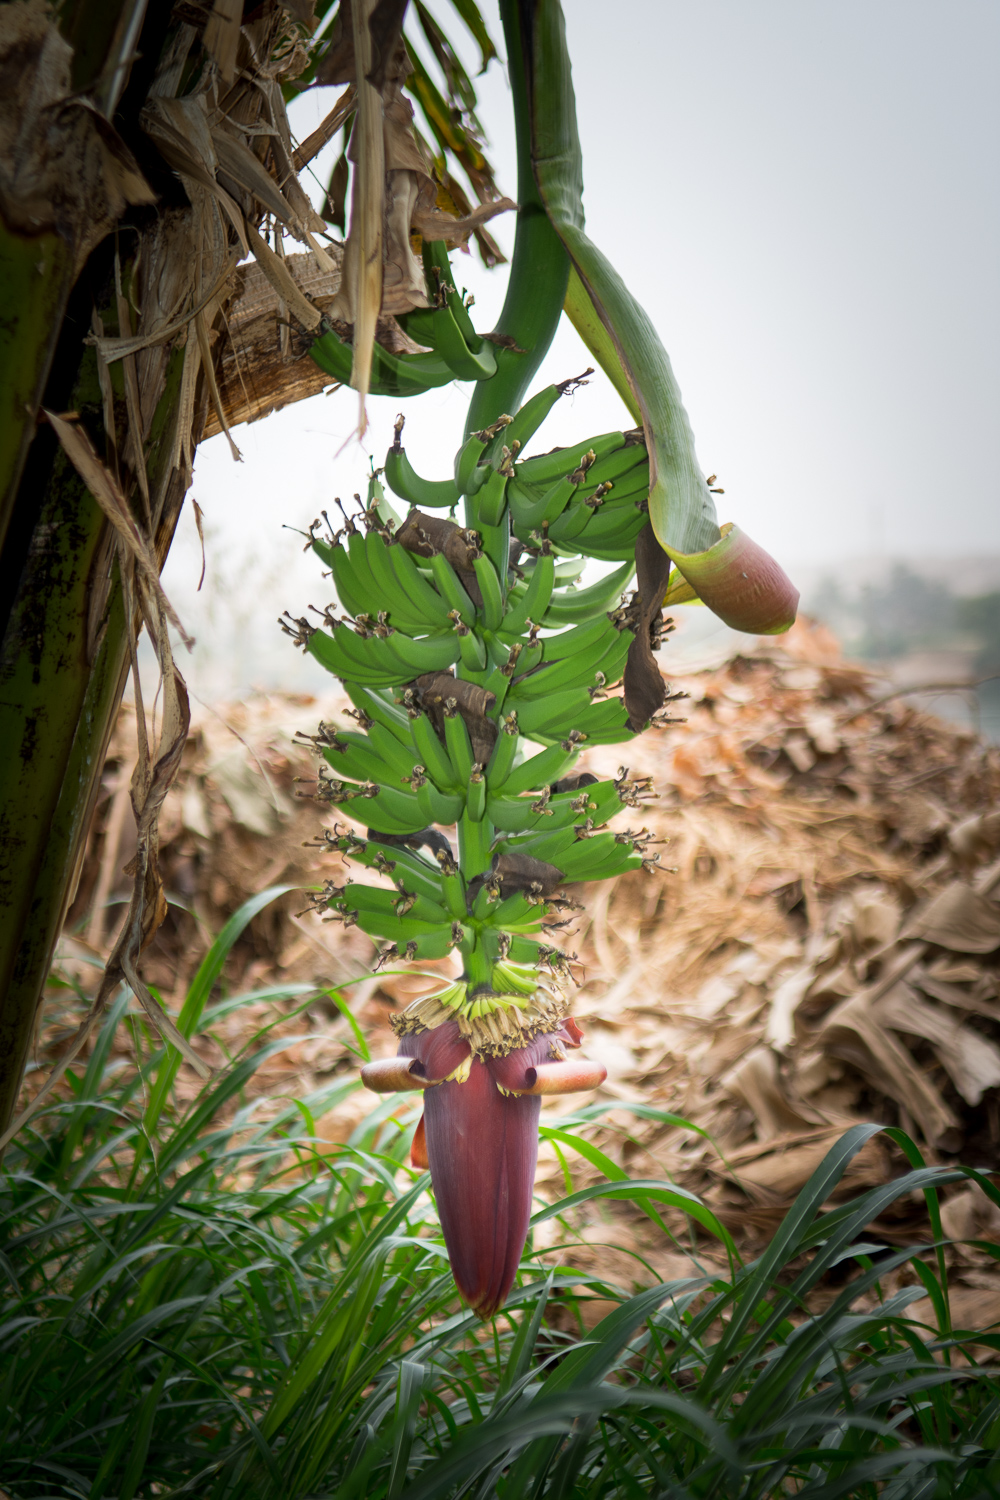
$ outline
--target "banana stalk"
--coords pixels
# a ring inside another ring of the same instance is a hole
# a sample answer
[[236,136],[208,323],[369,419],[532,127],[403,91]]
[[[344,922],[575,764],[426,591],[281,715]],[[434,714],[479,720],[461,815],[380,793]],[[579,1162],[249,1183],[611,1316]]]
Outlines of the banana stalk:
[[[557,0],[501,0],[518,138],[519,210],[508,292],[495,340],[484,345],[453,288],[444,247],[425,245],[425,264],[440,293],[436,306],[408,315],[407,328],[460,376],[476,375],[464,442],[446,479],[416,475],[401,444],[402,418],[384,468],[389,487],[414,507],[391,541],[376,529],[317,546],[354,621],[311,633],[301,622],[302,644],[346,683],[362,726],[325,744],[331,771],[319,794],[380,839],[340,833],[330,841],[393,884],[392,890],[351,882],[318,900],[394,947],[382,952],[405,958],[455,952],[463,972],[395,1017],[399,1056],[366,1065],[361,1078],[376,1091],[421,1090],[425,1104],[413,1161],[428,1164],[455,1279],[465,1300],[484,1319],[500,1309],[515,1277],[529,1222],[540,1095],[600,1087],[602,1064],[569,1059],[582,1037],[569,1012],[565,983],[571,959],[545,942],[544,920],[561,906],[560,882],[603,879],[655,864],[646,832],[611,831],[611,821],[652,793],[645,780],[570,774],[590,745],[625,743],[655,716],[667,693],[652,652],[661,644],[663,599],[698,596],[746,629],[786,629],[791,603],[779,569],[734,528],[719,528],[670,367],[648,320],[583,233],[581,170],[561,12]],[[644,431],[603,433],[533,457],[522,452],[573,380],[521,398],[551,339],[563,301]],[[575,587],[588,558],[621,562],[598,581]],[[465,501],[465,526],[426,514]],[[404,356],[396,378],[415,382],[418,356]],[[525,736],[542,747],[527,759],[518,752]],[[671,557],[682,570],[684,584],[670,583]],[[415,848],[430,843],[437,871]]]

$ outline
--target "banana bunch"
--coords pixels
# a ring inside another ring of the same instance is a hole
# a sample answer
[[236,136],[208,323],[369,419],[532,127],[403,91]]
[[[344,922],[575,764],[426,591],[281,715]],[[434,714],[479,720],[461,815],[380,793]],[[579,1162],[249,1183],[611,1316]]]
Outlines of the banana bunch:
[[[414,396],[457,379],[465,381],[489,380],[496,372],[497,364],[493,343],[476,333],[470,315],[471,300],[455,291],[448,254],[444,241],[425,242],[423,248],[424,272],[435,306],[400,316],[399,321],[408,337],[423,348],[423,352],[395,355],[376,342],[373,351],[370,387],[371,394],[404,397]],[[334,329],[328,326],[310,348],[311,357],[323,370],[345,385],[350,384],[353,356],[352,346],[339,337]]]
[[[352,703],[350,727],[321,726],[313,741],[323,760],[316,792],[364,830],[356,833],[338,824],[331,842],[350,860],[379,875],[383,885],[351,879],[316,898],[340,919],[387,943],[386,956],[436,958],[458,948],[464,965],[464,1006],[478,987],[507,995],[533,988],[540,962],[562,963],[546,924],[565,904],[557,894],[560,882],[608,878],[651,863],[646,832],[612,833],[607,826],[623,806],[636,806],[649,789],[627,778],[599,781],[573,772],[585,747],[631,740],[623,699],[611,691],[621,680],[634,636],[635,614],[622,600],[635,569],[631,554],[648,485],[648,458],[636,434],[614,433],[522,461],[520,453],[572,381],[538,392],[516,413],[471,436],[458,454],[451,479],[427,481],[415,474],[401,445],[402,417],[383,472],[389,490],[411,506],[405,514],[394,509],[376,473],[370,479],[366,503],[325,536],[309,532],[313,550],[329,570],[338,603],[323,610],[319,626],[302,619],[285,628],[342,683]],[[577,586],[588,556],[620,564],[584,589]],[[439,512],[454,509],[464,499],[466,525]],[[454,829],[451,840],[431,829]]]

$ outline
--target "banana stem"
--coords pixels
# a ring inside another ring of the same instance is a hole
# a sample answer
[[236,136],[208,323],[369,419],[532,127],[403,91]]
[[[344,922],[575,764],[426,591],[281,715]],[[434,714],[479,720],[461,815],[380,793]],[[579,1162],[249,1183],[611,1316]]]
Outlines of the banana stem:
[[469,407],[466,435],[488,426],[503,414],[513,415],[520,406],[527,387],[551,345],[565,300],[570,266],[569,257],[542,204],[535,177],[532,155],[529,62],[522,29],[522,8],[517,0],[501,0],[500,8],[506,43],[516,131],[518,166],[518,208],[513,256],[504,305],[495,332],[513,340],[516,348],[496,347],[496,375],[477,383]]
[[459,946],[463,961],[463,973],[470,991],[481,985],[489,986],[491,982],[493,965],[480,938],[473,938]]

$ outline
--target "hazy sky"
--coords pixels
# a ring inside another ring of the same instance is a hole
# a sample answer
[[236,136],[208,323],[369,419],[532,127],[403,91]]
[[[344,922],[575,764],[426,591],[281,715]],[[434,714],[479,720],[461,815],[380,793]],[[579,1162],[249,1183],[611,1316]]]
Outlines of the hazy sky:
[[[816,565],[874,551],[912,557],[1000,551],[997,414],[1000,397],[1000,294],[998,290],[1000,109],[994,69],[1000,46],[1000,6],[992,0],[758,0],[565,0],[584,158],[588,229],[650,313],[669,351],[694,428],[701,463],[724,487],[719,519],[736,521],[784,561]],[[369,451],[382,461],[399,402],[372,400],[370,438],[337,455],[355,419],[354,395],[345,391],[304,403],[234,433],[246,460],[234,466],[221,438],[199,449],[193,489],[231,566],[242,556],[296,581],[302,577],[297,541],[281,524],[302,525],[336,494],[362,489]],[[467,399],[461,386],[405,403],[407,451],[429,476],[449,474]],[[558,410],[540,435],[546,447],[621,425],[623,409],[602,376]],[[496,62],[477,84],[501,186],[514,196],[513,139],[506,76]],[[486,274],[476,257],[455,256],[456,279],[475,290],[480,327],[490,327],[503,296],[503,270]],[[589,360],[569,327],[558,338],[538,381],[576,374]],[[189,516],[166,574],[168,587],[187,595],[193,565]],[[292,126],[303,137],[328,110],[337,90],[317,90],[293,106]],[[445,0],[433,1],[451,37],[462,40],[460,24]],[[510,218],[497,220],[497,238],[510,246]],[[320,157],[316,178],[324,180],[331,163]]]

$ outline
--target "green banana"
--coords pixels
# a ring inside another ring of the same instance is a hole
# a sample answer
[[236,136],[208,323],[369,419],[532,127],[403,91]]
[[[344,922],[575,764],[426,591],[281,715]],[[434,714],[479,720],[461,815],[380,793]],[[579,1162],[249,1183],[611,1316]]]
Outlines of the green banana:
[[385,479],[392,492],[413,506],[423,509],[452,508],[458,504],[461,494],[453,480],[437,481],[425,480],[416,473],[398,440],[387,452],[384,469]]
[[463,623],[471,626],[476,620],[476,608],[448,559],[441,553],[436,553],[429,559],[438,589],[449,609],[457,612]]
[[492,442],[492,438],[484,438],[474,432],[466,441],[456,456],[454,474],[456,487],[462,495],[475,495],[488,478],[492,470],[489,465],[480,463]]
[[455,632],[455,637],[464,672],[472,674],[477,677],[487,669],[487,656],[485,644],[477,632],[463,627]]
[[343,839],[340,846],[347,857],[368,868],[376,868],[407,888],[436,902],[442,893],[438,870],[412,851],[378,842],[377,837],[365,840]]
[[369,614],[374,618],[378,611],[379,588],[370,565],[367,548],[367,535],[355,529],[350,532],[347,540],[348,560],[353,592],[365,601],[360,612]]
[[461,815],[465,806],[465,798],[455,793],[442,792],[429,780],[425,780],[419,787],[416,794],[418,804],[422,812],[425,824],[435,823],[444,826],[449,826],[455,823]]
[[580,728],[580,717],[592,703],[586,689],[581,687],[542,697],[526,699],[516,705],[520,731],[531,736],[539,734],[554,739],[564,738],[566,725],[571,724],[575,728]]
[[606,647],[617,633],[616,628],[604,613],[589,620],[542,639],[543,660],[549,663],[579,656],[597,646]]
[[525,590],[513,607],[509,607],[500,627],[504,638],[512,645],[511,637],[519,636],[524,630],[529,620],[533,623],[542,623],[552,600],[555,575],[555,560],[551,552],[538,558]]
[[445,791],[457,790],[461,784],[456,777],[455,769],[427,714],[420,712],[409,719],[410,733],[417,758],[440,790]]
[[459,643],[453,630],[414,639],[398,629],[386,638],[383,645],[395,655],[409,676],[442,669],[452,666],[459,657]]
[[621,432],[611,432],[597,436],[582,444],[555,449],[548,453],[527,458],[515,464],[515,476],[530,484],[551,483],[577,470],[586,454],[591,451],[595,454],[595,462],[625,446],[625,434]]
[[564,476],[537,492],[535,498],[531,499],[524,486],[517,481],[511,481],[508,487],[511,491],[511,515],[516,534],[525,539],[534,531],[557,520],[567,506],[572,502],[580,487],[570,476]]
[[473,565],[483,598],[482,617],[485,628],[490,631],[496,631],[501,625],[504,614],[504,600],[501,582],[491,558],[484,553],[473,560]]
[[595,486],[605,483],[618,481],[643,464],[648,468],[648,457],[645,445],[640,444],[629,444],[598,457],[588,471],[587,481]]
[[368,606],[363,591],[359,589],[350,564],[349,555],[342,546],[327,549],[329,556],[329,564],[337,597],[342,608],[352,618],[364,612]]
[[373,722],[365,733],[349,730],[338,731],[336,737],[337,744],[331,747],[332,753],[323,752],[330,765],[352,779],[363,781],[389,781],[395,785],[411,774],[416,757],[411,747],[403,744],[384,726]]
[[475,822],[481,822],[485,814],[486,807],[487,787],[486,779],[482,767],[478,771],[474,770],[469,780],[466,790],[466,811],[469,818]]
[[379,832],[400,835],[418,832],[427,826],[427,820],[420,808],[416,794],[383,782],[374,797],[353,799],[344,807],[350,817]]
[[428,927],[444,922],[450,923],[450,916],[440,903],[418,894],[403,916],[398,909],[403,903],[400,891],[353,882],[347,884],[331,905],[353,910],[373,916],[381,916],[391,921],[408,921]]
[[369,642],[362,642],[348,627],[338,626],[333,636],[322,630],[315,631],[309,638],[307,650],[324,668],[345,682],[349,679],[364,686],[379,687],[395,685],[399,680],[399,668],[395,660],[389,663],[372,658],[361,661],[353,652],[346,649],[345,643],[350,636],[362,646]]
[[424,620],[426,629],[444,629],[449,622],[448,605],[423,574],[408,551],[399,545],[390,545],[387,550],[399,583],[408,597],[411,607]]
[[561,869],[565,853],[580,841],[574,824],[570,823],[563,828],[550,831],[533,832],[520,836],[508,837],[498,846],[500,850],[509,850],[514,852],[527,853],[534,857],[554,864]]
[[565,383],[547,386],[526,401],[513,416],[510,426],[504,433],[503,440],[513,453],[517,451],[515,444],[522,449],[531,439],[564,393]]
[[411,635],[423,632],[427,627],[421,615],[415,611],[408,596],[399,584],[397,575],[389,555],[389,549],[379,532],[372,530],[365,539],[366,559],[377,590],[368,606],[368,612],[372,617],[383,612],[388,616],[389,622],[394,628]]
[[[641,868],[642,856],[631,852],[627,846],[615,844],[614,835],[608,834],[581,841],[563,857],[563,868],[567,879],[574,881],[595,881],[616,877],[632,869]],[[606,837],[614,847],[605,853],[592,847]]]
[[619,810],[619,805],[615,783],[600,783],[585,788],[587,809],[593,807],[593,811],[580,812],[579,806],[582,793],[562,793],[552,797],[509,797],[504,794],[487,794],[487,816],[498,830],[510,833],[519,833],[538,828],[558,829],[572,823],[581,823],[591,816],[595,822],[602,822]]
[[438,355],[445,360],[457,380],[476,381],[490,379],[496,372],[497,364],[495,350],[490,342],[478,339],[478,350],[471,347],[458,323],[452,306],[444,306],[431,313],[433,347]]
[[495,792],[505,785],[510,773],[517,750],[518,733],[516,717],[505,721],[497,737],[492,754],[486,768],[486,777],[489,789]]
[[487,478],[474,497],[471,525],[477,528],[481,525],[496,526],[504,512],[508,476],[499,469],[491,469]]
[[499,524],[494,526],[486,522],[480,522],[477,529],[480,536],[482,551],[492,562],[501,581],[506,580],[509,567],[510,539],[511,534],[508,520],[505,515]]
[[396,738],[401,745],[408,747],[410,743],[410,736],[407,716],[395,703],[387,700],[380,692],[366,689],[353,681],[346,681],[344,685],[349,697],[356,708],[369,719],[383,727]]
[[524,761],[509,774],[504,782],[491,789],[501,790],[508,795],[519,795],[525,792],[539,790],[556,781],[574,766],[581,751],[575,744],[568,751],[565,747],[567,740],[545,749]]
[[608,683],[615,682],[623,669],[627,646],[620,654],[620,662],[616,675],[611,675],[619,661],[617,631],[615,642],[604,644],[598,642],[590,651],[581,653],[579,657],[567,657],[547,665],[543,663],[537,671],[512,684],[507,703],[521,714],[522,704],[576,687],[595,687],[598,672],[603,672]]
[[444,716],[445,740],[448,753],[454,772],[455,784],[462,787],[467,786],[473,765],[473,757],[471,741],[466,725],[460,713],[456,712],[449,714],[446,709]]
[[627,586],[635,571],[634,561],[622,565],[595,584],[586,589],[577,591],[555,592],[551,595],[550,602],[539,623],[545,628],[588,620],[596,614],[603,614],[615,607],[621,594]]
[[[373,349],[369,394],[404,397],[421,394],[426,390],[448,384],[455,378],[454,372],[444,359],[435,353],[394,356],[376,342]],[[309,352],[314,361],[326,372],[346,386],[350,386],[354,351],[330,329],[311,345]]]

